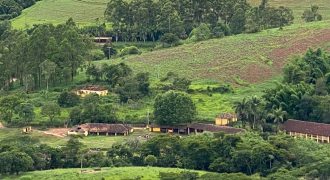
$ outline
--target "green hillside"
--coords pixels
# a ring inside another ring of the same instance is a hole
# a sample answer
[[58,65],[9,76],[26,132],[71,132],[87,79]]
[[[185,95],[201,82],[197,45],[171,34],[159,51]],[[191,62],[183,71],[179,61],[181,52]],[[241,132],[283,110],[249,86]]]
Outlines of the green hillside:
[[[214,39],[197,43],[189,43],[178,47],[159,50],[135,56],[130,56],[124,59],[120,58],[115,60],[115,62],[125,62],[132,66],[135,71],[150,72],[153,78],[165,76],[167,72],[174,71],[180,75],[198,81],[202,81],[207,83],[223,81],[233,83],[242,80],[249,83],[253,83],[262,82],[280,73],[286,61],[291,57],[302,54],[310,47],[322,47],[326,48],[330,47],[330,25],[329,21],[322,21],[324,22],[297,24],[287,27],[283,30],[275,29],[266,30],[260,33],[252,34],[244,34],[222,38],[223,39]],[[104,60],[97,63],[104,63]]]
[[[106,5],[109,0],[42,0],[32,7],[27,9],[23,11],[22,15],[21,15],[13,20],[13,26],[17,28],[24,28],[27,26],[32,26],[33,24],[48,23],[54,23],[56,24],[65,22],[68,18],[72,17],[79,25],[84,25],[94,23],[96,18],[104,19],[104,13]],[[289,7],[293,10],[295,17],[295,22],[301,22],[301,16],[304,10],[310,7],[311,4],[316,5],[320,6],[320,13],[323,15],[324,19],[330,19],[330,8],[328,0],[315,0],[311,3],[311,1],[307,0],[269,0],[269,4],[276,6],[285,6]],[[253,5],[258,5],[260,2],[260,0],[247,0]]]
[[21,15],[13,20],[13,26],[16,28],[22,29],[27,26],[31,26],[34,24],[50,23],[57,24],[65,22],[68,18],[72,17],[76,21],[78,25],[83,25],[95,23],[96,18],[104,19],[104,13],[108,0],[43,0],[38,2],[33,6],[31,8],[25,9]]

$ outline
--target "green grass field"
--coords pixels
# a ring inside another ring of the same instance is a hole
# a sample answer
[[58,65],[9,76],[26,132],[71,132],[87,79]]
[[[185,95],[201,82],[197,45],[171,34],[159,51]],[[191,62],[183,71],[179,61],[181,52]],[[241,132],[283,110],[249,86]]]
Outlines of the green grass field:
[[[8,176],[3,178],[3,180],[19,179],[23,179],[53,180],[60,180],[64,179],[77,180],[87,179],[90,180],[98,180],[102,179],[111,180],[127,180],[131,179],[131,180],[140,178],[144,180],[154,180],[159,179],[159,172],[171,172],[178,173],[184,171],[183,169],[173,168],[146,167],[122,167],[118,168],[102,168],[102,170],[98,172],[93,171],[93,169],[83,169],[88,171],[82,174],[80,169],[62,169],[42,171],[29,172],[21,174],[20,176]],[[202,175],[206,173],[205,171],[190,171],[192,172],[196,172]]]
[[[303,54],[310,47],[328,47],[330,39],[330,21],[323,21],[321,22],[298,24],[283,28],[285,30],[273,29],[267,30],[254,34],[243,34],[227,37],[220,39],[213,39],[206,41],[195,43],[188,43],[177,47],[157,50],[139,55],[125,57],[111,60],[113,63],[124,62],[131,66],[136,72],[150,72],[153,79],[157,79],[164,76],[170,71],[178,73],[181,76],[187,77],[199,83],[204,82],[208,84],[216,82],[224,82],[235,83],[238,79],[250,83],[262,82],[282,72],[282,68],[290,57]],[[106,60],[97,62],[97,64],[110,63]]]
[[104,19],[104,13],[108,0],[43,0],[38,2],[33,6],[23,11],[22,15],[16,18],[12,22],[13,26],[18,29],[25,29],[26,27],[30,27],[34,24],[38,24],[49,23],[56,24],[63,23],[71,17],[79,26],[83,26],[89,24],[96,24],[96,18],[99,18],[103,23]]
[[[311,5],[316,5],[320,7],[320,9],[319,11],[325,20],[329,20],[330,18],[330,10],[329,1],[327,0],[269,0],[269,4],[272,6],[278,7],[280,6],[284,6],[288,7],[293,10],[294,15],[295,19],[295,22],[302,22],[303,20],[302,21],[301,17],[304,11],[305,10],[311,7]],[[256,6],[260,4],[261,0],[248,0],[252,5]]]
[[[42,132],[35,129],[34,129],[32,133],[28,134],[24,134],[22,133],[22,129],[14,128],[2,128],[4,129],[0,129],[0,141],[4,140],[5,139],[11,139],[16,137],[25,136],[31,136],[31,137],[39,140],[41,144],[46,144],[53,147],[64,146],[69,139],[69,137],[65,137],[63,138],[50,135],[47,135]],[[91,148],[95,148],[106,149],[111,148],[111,146],[115,143],[120,143],[129,140],[137,138],[138,136],[142,136],[146,134],[150,134],[153,136],[158,134],[151,133],[145,130],[139,130],[135,132],[128,136],[90,136],[84,137],[80,140],[86,147]]]

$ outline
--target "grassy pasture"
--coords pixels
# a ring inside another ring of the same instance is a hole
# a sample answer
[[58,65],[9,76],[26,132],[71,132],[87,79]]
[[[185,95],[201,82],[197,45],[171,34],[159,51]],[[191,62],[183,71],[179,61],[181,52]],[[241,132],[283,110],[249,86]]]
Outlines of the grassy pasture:
[[[58,137],[51,135],[47,135],[42,132],[38,130],[34,129],[32,133],[28,134],[24,134],[22,133],[22,129],[18,128],[2,128],[4,129],[0,129],[0,141],[4,140],[5,139],[18,137],[23,136],[30,136],[40,141],[40,143],[50,145],[48,146],[56,147],[65,145],[66,143],[69,139],[69,137],[63,137],[65,138]],[[91,148],[101,148],[101,149],[105,148],[105,149],[109,148],[115,143],[120,143],[125,141],[128,140],[137,138],[138,136],[142,136],[146,134],[150,134],[148,131],[144,130],[139,130],[128,136],[90,136],[84,137],[80,140],[86,147]],[[154,134],[152,135],[156,135],[158,134]]]
[[[269,4],[272,6],[278,7],[280,6],[284,6],[288,7],[293,10],[296,24],[304,21],[301,18],[302,15],[304,11],[305,10],[311,7],[311,5],[316,5],[320,7],[320,9],[319,11],[325,20],[329,20],[330,18],[330,8],[329,1],[327,0],[269,0]],[[252,5],[256,6],[260,4],[261,0],[248,0]]]
[[[305,53],[309,47],[327,47],[330,40],[330,21],[321,22],[298,24],[283,28],[285,30],[273,29],[267,30],[254,34],[243,34],[227,37],[220,39],[213,39],[206,41],[195,43],[188,43],[178,47],[156,50],[152,52],[122,58],[112,59],[112,63],[124,62],[131,66],[137,72],[150,72],[153,79],[165,76],[167,72],[175,72],[182,76],[189,78],[199,83],[206,84],[217,82],[225,82],[237,84],[240,81],[251,83],[257,83],[265,81],[282,72],[282,68],[289,58]],[[95,62],[96,64],[109,63],[108,60]]]
[[[99,172],[93,172],[92,169],[83,169],[91,172],[81,173],[80,169],[61,169],[42,171],[29,172],[21,174],[20,176],[7,176],[2,179],[6,180],[17,179],[19,178],[45,180],[60,180],[65,179],[76,180],[89,179],[87,180],[94,179],[100,179],[111,180],[136,179],[140,178],[146,180],[154,180],[159,179],[159,172],[173,172],[178,173],[184,171],[183,169],[173,168],[146,167],[122,167],[118,168],[104,168]],[[205,174],[205,171],[190,171],[193,172],[197,172],[201,175]]]
[[33,6],[27,9],[23,10],[23,13],[12,21],[14,27],[19,29],[23,29],[31,26],[34,24],[41,24],[46,23],[59,24],[64,22],[72,17],[79,26],[83,26],[89,24],[96,24],[96,18],[99,18],[103,23],[104,17],[104,13],[108,0],[43,0],[38,2]]

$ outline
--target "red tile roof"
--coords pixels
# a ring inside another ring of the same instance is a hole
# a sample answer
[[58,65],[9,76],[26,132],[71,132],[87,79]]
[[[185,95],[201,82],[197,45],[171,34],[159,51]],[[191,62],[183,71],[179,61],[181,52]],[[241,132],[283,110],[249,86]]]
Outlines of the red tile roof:
[[189,128],[206,131],[213,132],[222,132],[230,134],[233,134],[245,131],[244,129],[230,127],[228,126],[220,126],[212,124],[194,123],[190,124],[184,124],[168,126],[161,125],[163,126],[156,125],[154,124],[149,127],[151,127],[155,128],[156,127],[160,128],[175,129],[185,129]]
[[330,136],[330,124],[320,123],[303,121],[295,120],[289,119],[291,120],[287,120],[282,126],[281,129],[286,131],[289,132],[294,132],[307,134],[323,136],[328,137]]
[[218,118],[225,119],[232,119],[236,118],[236,114],[227,113],[223,113],[219,115],[218,114]]
[[221,126],[210,124],[194,123],[187,126],[190,128],[199,129],[204,131],[215,132],[222,132],[230,134],[236,134],[234,133],[244,132],[245,130],[243,129],[230,127],[228,126]]
[[81,90],[98,91],[102,91],[107,90],[107,88],[95,85],[89,85],[87,86],[86,86],[80,89]]

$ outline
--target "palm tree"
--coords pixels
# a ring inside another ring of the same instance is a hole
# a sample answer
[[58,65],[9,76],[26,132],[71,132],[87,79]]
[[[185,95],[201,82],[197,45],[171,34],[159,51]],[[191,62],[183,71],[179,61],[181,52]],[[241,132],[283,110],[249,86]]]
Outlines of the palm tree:
[[239,121],[240,119],[243,123],[243,126],[245,126],[245,122],[248,118],[248,111],[249,107],[248,102],[245,97],[241,102],[236,102],[234,106],[235,112],[237,115]]
[[272,119],[273,121],[274,124],[275,122],[277,129],[278,132],[279,124],[284,122],[285,118],[286,118],[287,112],[282,110],[281,106],[280,108],[274,109],[268,114],[268,117]]
[[252,114],[253,118],[254,119],[250,119],[250,121],[252,125],[252,129],[255,129],[255,126],[257,122],[256,123],[258,114],[258,108],[261,102],[260,99],[259,99],[255,96],[254,96],[248,101],[249,107],[249,113]]

